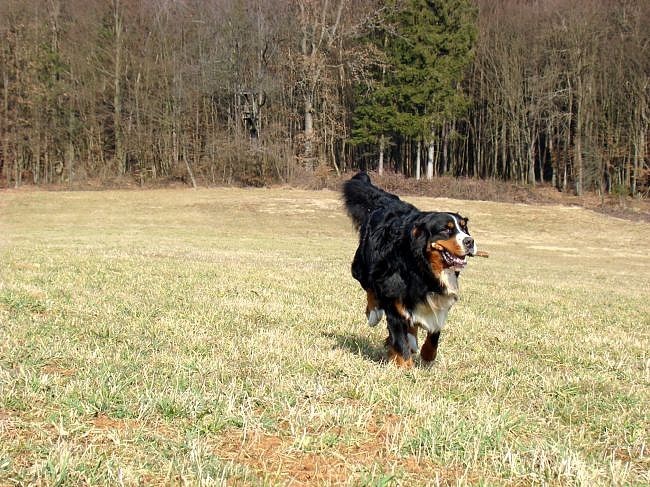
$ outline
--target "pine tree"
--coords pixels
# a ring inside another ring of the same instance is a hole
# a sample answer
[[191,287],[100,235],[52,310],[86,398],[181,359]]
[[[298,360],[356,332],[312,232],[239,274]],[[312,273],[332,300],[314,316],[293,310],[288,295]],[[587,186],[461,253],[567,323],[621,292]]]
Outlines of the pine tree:
[[[375,47],[383,50],[387,66],[382,72],[375,71],[374,83],[370,86],[364,99],[360,100],[354,113],[355,141],[375,144],[391,133],[417,141],[417,161],[422,141],[432,144],[434,131],[446,121],[458,116],[467,108],[467,99],[458,88],[470,59],[476,35],[476,11],[470,0],[406,0],[397,8],[388,9],[385,24],[389,28],[370,39]],[[378,42],[383,37],[384,43]]]

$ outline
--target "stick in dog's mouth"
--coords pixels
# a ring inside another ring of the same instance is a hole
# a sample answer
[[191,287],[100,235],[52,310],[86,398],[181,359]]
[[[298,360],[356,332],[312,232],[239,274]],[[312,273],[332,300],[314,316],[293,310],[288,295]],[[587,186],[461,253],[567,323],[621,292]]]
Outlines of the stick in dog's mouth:
[[468,255],[473,256],[487,258],[489,257],[489,253],[485,251],[477,251],[474,255],[470,254]]

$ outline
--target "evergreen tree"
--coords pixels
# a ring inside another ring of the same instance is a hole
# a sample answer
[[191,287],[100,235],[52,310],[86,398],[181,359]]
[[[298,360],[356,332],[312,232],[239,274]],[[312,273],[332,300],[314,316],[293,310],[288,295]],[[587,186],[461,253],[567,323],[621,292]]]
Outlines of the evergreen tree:
[[476,11],[470,0],[405,0],[396,8],[388,9],[385,20],[386,30],[371,39],[375,47],[383,50],[386,59],[387,69],[375,73],[374,83],[369,86],[364,98],[360,99],[354,113],[354,142],[375,144],[384,136],[393,133],[418,142],[417,160],[422,140],[431,143],[434,130],[444,122],[458,116],[467,106],[467,99],[458,88],[471,57],[472,49],[476,35]]

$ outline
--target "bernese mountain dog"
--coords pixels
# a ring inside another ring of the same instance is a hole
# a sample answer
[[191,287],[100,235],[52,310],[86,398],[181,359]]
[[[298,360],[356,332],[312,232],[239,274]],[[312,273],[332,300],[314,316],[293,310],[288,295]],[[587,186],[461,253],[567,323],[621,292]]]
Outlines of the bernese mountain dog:
[[361,171],[343,185],[343,197],[346,209],[359,233],[359,244],[352,263],[352,274],[367,293],[366,315],[370,326],[376,326],[385,314],[389,335],[386,341],[390,360],[403,367],[412,367],[413,355],[418,352],[417,331],[420,326],[428,335],[420,351],[421,360],[431,362],[436,358],[439,338],[449,311],[459,296],[458,278],[469,257],[477,254],[477,246],[467,227],[468,219],[456,213],[419,211],[416,207],[373,185],[368,175]]

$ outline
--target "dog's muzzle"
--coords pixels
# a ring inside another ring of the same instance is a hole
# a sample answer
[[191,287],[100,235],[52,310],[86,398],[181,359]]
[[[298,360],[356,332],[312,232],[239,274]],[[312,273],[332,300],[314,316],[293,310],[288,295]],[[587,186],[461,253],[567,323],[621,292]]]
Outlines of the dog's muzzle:
[[469,236],[465,238],[464,238],[462,242],[465,249],[467,255],[471,255],[472,256],[476,255],[477,249],[476,244],[473,238]]

